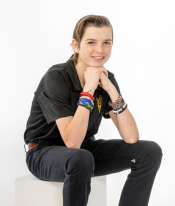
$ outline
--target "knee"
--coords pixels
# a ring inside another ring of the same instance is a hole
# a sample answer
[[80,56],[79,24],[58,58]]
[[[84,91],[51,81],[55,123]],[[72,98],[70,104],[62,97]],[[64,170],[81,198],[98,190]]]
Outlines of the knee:
[[94,158],[93,157],[92,153],[87,150],[83,149],[76,149],[76,151],[68,160],[65,168],[67,173],[68,173],[74,174],[78,172],[83,172],[85,174],[89,174],[93,175],[94,170],[95,166]]
[[152,146],[151,144],[152,150],[151,149],[152,154],[151,152],[153,159],[154,157],[155,163],[157,163],[158,167],[160,166],[163,154],[162,149],[159,144],[153,141],[151,141]]
[[162,149],[159,144],[154,141],[146,141],[145,145],[142,147],[144,147],[143,152],[146,153],[146,157],[144,158],[151,160],[150,162],[151,162],[153,167],[157,167],[158,170],[159,168],[161,163],[162,157],[163,156]]
[[78,149],[76,153],[75,154],[75,159],[78,159],[80,166],[86,169],[94,167],[95,161],[94,163],[94,158],[92,154],[92,153],[87,150],[83,149]]

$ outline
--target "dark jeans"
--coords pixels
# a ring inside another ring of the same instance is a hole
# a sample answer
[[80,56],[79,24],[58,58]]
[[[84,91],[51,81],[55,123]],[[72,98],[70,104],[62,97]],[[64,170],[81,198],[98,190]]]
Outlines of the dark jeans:
[[128,175],[120,196],[119,206],[147,206],[148,204],[152,188],[156,174],[160,166],[162,158],[162,149],[155,141],[139,140],[135,143],[131,144],[127,144],[123,139],[111,139],[107,140],[103,139],[96,140],[93,135],[91,138],[83,142],[80,149],[72,148],[68,148],[64,145],[56,145],[48,141],[40,140],[37,147],[33,148],[26,153],[26,161],[28,169],[33,175],[41,180],[59,182],[64,182],[63,191],[63,206],[86,206],[88,202],[88,198],[91,190],[91,177],[106,175],[115,173],[130,169],[132,170]]

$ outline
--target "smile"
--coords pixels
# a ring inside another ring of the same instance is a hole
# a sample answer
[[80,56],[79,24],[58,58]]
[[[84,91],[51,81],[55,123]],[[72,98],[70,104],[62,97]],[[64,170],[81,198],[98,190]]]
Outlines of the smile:
[[95,61],[99,61],[98,62],[103,60],[105,57],[92,57]]

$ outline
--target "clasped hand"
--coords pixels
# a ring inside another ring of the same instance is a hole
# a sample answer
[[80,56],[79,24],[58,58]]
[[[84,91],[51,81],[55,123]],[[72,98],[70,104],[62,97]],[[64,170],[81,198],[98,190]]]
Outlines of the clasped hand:
[[[98,85],[106,91],[110,90],[109,89],[112,85],[112,84],[108,77],[108,72],[105,68],[105,71],[103,71],[100,73]],[[85,70],[85,74],[86,76],[86,72]]]

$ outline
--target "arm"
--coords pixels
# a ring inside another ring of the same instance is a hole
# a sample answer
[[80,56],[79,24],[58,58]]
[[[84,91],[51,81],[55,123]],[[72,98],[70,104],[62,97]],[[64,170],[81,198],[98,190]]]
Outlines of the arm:
[[[90,112],[91,111],[86,108],[78,105],[77,109],[74,115],[74,116],[69,124],[66,129],[65,134],[67,141],[68,139],[67,144],[69,148],[80,148],[83,141],[85,137],[87,131],[89,119]],[[91,88],[90,87],[85,85],[84,89],[83,87],[83,92],[86,92],[90,90],[92,91],[88,92],[92,95],[93,95],[95,90]]]
[[[123,112],[117,115],[113,113],[113,110],[110,111],[109,114],[111,118],[116,126],[121,136],[124,140],[126,143],[130,143],[131,144],[137,142],[139,138],[139,132],[135,121],[131,113],[127,107]],[[111,85],[107,92],[109,92],[108,93],[110,97],[112,102],[115,102],[116,100],[119,96],[119,94],[116,89],[113,85]]]

